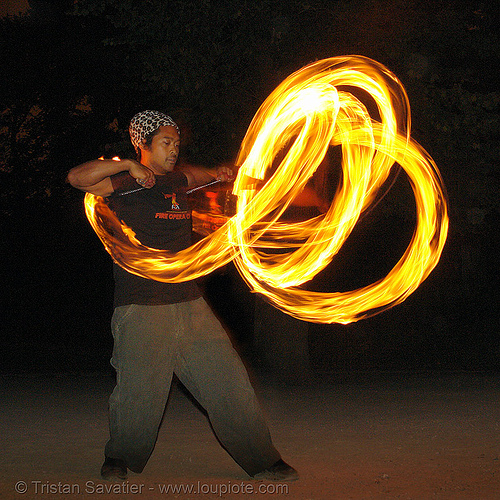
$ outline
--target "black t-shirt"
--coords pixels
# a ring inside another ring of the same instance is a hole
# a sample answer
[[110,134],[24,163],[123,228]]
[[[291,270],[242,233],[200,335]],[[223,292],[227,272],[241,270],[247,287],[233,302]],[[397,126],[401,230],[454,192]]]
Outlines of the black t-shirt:
[[[191,246],[191,213],[188,207],[186,194],[187,184],[187,177],[182,172],[172,172],[156,177],[156,184],[150,189],[139,190],[123,196],[120,192],[137,189],[138,185],[127,171],[111,177],[115,193],[107,199],[107,203],[120,220],[132,229],[141,243],[149,247],[176,252]],[[198,298],[201,294],[194,281],[175,283],[165,283],[137,276],[126,271],[115,263],[114,268],[115,288],[114,307],[130,304],[156,305],[182,302]]]

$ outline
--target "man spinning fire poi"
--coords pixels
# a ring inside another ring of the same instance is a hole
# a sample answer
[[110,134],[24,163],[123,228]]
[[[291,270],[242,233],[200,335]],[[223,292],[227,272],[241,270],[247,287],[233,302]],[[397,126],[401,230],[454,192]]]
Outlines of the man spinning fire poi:
[[[100,475],[107,480],[126,480],[128,468],[136,473],[143,470],[153,450],[170,389],[172,377],[174,373],[205,409],[218,439],[233,458],[249,475],[257,479],[286,481],[298,479],[297,471],[284,462],[272,443],[269,431],[242,363],[222,326],[207,305],[194,281],[166,283],[144,278],[128,272],[114,263],[115,291],[112,325],[114,344],[111,362],[117,373],[117,383],[109,401],[110,438],[105,447],[105,459]],[[177,252],[191,245],[191,214],[187,204],[186,190],[216,179],[224,181],[232,178],[231,170],[224,167],[213,170],[196,167],[184,167],[174,170],[179,153],[180,129],[169,116],[157,111],[142,111],[132,118],[129,129],[131,140],[138,154],[138,160],[93,160],[71,169],[67,179],[73,187],[104,198],[117,217],[133,230],[140,242],[149,247]],[[119,193],[133,191],[125,197]],[[138,185],[146,189],[133,190]]]

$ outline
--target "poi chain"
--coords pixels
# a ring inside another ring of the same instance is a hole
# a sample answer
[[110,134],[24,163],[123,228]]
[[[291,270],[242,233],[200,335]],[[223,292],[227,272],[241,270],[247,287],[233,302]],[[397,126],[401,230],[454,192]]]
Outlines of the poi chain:
[[[87,217],[112,258],[127,271],[143,277],[165,282],[180,282],[200,277],[233,260],[239,271],[252,290],[262,294],[277,308],[299,319],[320,323],[347,323],[379,313],[405,300],[431,272],[438,262],[447,236],[448,222],[445,190],[437,167],[425,150],[410,137],[410,116],[408,99],[404,88],[394,74],[377,62],[361,56],[346,56],[321,60],[304,67],[283,81],[259,108],[242,143],[236,164],[240,166],[233,189],[238,201],[236,214],[218,230],[191,247],[176,254],[143,246],[130,229],[120,223],[101,198],[87,194],[85,200]],[[329,264],[353,229],[361,214],[370,206],[395,164],[404,169],[412,187],[416,204],[416,226],[410,243],[400,260],[386,276],[373,284],[349,292],[327,293],[305,291],[299,286],[311,279]],[[294,223],[285,223],[278,220],[316,170],[330,146],[342,146],[342,180],[327,212],[310,220]],[[364,104],[354,94],[357,88],[371,96],[378,111],[377,120],[370,116]],[[276,157],[283,149],[287,152],[276,168]]]

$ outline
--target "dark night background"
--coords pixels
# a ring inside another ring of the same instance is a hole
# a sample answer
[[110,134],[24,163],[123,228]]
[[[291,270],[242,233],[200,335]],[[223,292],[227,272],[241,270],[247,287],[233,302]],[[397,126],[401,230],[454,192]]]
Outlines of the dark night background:
[[[31,9],[21,16],[0,19],[2,67],[0,98],[0,183],[2,302],[1,370],[5,372],[44,371],[106,371],[111,351],[112,278],[110,260],[84,217],[83,195],[65,184],[66,171],[77,164],[102,155],[131,155],[127,132],[128,121],[137,110],[158,108],[171,113],[183,127],[184,153],[190,160],[212,165],[233,160],[252,116],[265,98],[287,75],[315,59],[357,53],[384,63],[403,81],[412,107],[413,136],[431,154],[443,175],[450,201],[450,231],[441,261],[428,279],[402,304],[376,317],[350,325],[297,325],[307,336],[310,371],[419,370],[455,370],[496,372],[500,369],[499,316],[499,107],[498,68],[500,50],[496,2],[466,1],[341,0],[195,1],[42,0],[29,2]],[[382,276],[402,254],[413,229],[413,198],[402,176],[381,204],[360,224],[336,260],[327,286],[346,290]],[[261,354],[255,342],[254,299],[231,265],[203,281],[208,297],[233,332],[248,361],[258,364]]]

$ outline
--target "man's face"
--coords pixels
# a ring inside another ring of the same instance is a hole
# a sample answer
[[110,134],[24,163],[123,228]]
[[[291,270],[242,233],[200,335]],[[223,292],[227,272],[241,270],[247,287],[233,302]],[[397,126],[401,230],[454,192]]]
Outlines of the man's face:
[[171,126],[161,126],[158,131],[154,136],[151,145],[144,148],[141,152],[141,162],[155,173],[160,175],[173,170],[179,154],[180,141],[180,137],[175,127]]

